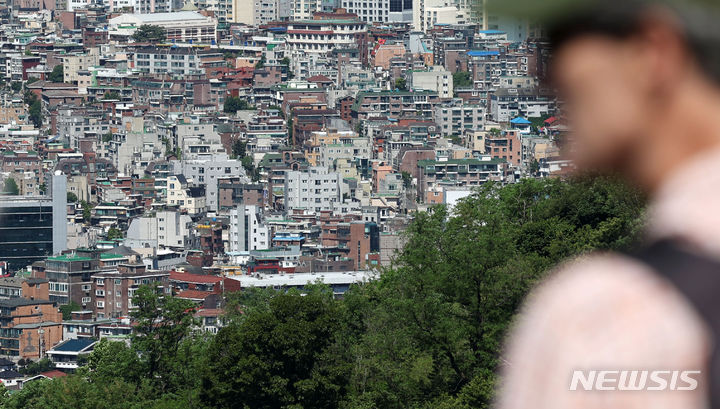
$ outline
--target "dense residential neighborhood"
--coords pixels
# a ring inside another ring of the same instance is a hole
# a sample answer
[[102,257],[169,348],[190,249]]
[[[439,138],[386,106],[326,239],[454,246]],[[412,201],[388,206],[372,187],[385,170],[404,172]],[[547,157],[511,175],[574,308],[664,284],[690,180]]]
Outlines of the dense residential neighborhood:
[[[189,334],[220,334],[239,312],[253,310],[237,298],[261,289],[318,297],[314,284],[327,289],[335,300],[342,300],[353,286],[375,281],[398,263],[407,243],[421,240],[415,223],[438,205],[447,205],[448,216],[465,214],[461,204],[478,189],[500,189],[528,183],[555,189],[552,180],[568,176],[574,165],[560,152],[568,126],[545,79],[550,56],[540,27],[522,19],[499,18],[472,2],[424,0],[385,1],[227,0],[205,1],[149,0],[10,0],[0,3],[0,191],[0,356],[0,382],[16,392],[41,379],[64,378],[87,366],[101,374],[93,351],[113,340],[124,348],[138,348],[140,360],[147,357],[153,326],[164,326],[175,301],[184,306],[190,321],[172,321]],[[147,306],[153,296],[161,313],[153,317]]]

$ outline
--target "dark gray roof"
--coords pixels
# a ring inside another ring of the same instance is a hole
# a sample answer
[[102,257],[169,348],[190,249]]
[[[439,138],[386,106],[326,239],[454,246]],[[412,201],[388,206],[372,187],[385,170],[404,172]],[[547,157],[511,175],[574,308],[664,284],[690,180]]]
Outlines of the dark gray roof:
[[0,300],[0,307],[15,308],[21,306],[41,304],[43,305],[48,304],[54,304],[54,302],[49,300],[34,300],[23,298],[14,298],[12,299]]

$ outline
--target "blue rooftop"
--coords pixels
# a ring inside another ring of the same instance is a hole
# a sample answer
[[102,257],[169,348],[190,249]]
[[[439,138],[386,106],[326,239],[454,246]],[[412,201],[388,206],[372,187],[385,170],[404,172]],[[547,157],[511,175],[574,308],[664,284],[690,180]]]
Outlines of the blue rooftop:
[[467,55],[472,57],[493,56],[498,55],[501,53],[499,51],[495,50],[491,51],[483,50],[472,50],[467,52]]
[[273,240],[278,241],[297,241],[304,240],[304,237],[302,236],[275,236],[273,239]]
[[479,33],[488,34],[505,34],[505,31],[499,30],[480,30]]
[[53,348],[53,351],[74,352],[78,352],[82,351],[97,341],[93,339],[89,338],[78,338],[76,339],[72,339],[60,344]]
[[532,122],[522,117],[518,117],[516,118],[515,118],[510,121],[512,124],[519,125],[531,125],[532,123]]

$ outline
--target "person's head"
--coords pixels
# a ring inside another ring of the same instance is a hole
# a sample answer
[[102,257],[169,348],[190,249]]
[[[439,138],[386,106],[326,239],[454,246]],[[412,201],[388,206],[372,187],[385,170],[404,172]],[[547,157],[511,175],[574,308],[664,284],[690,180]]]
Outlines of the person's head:
[[591,3],[580,11],[571,13],[549,24],[549,36],[553,51],[550,80],[559,92],[564,111],[571,124],[574,156],[581,167],[632,173],[632,168],[647,150],[648,144],[664,143],[657,133],[671,121],[677,122],[680,110],[687,106],[686,102],[720,93],[720,26],[710,9],[683,2],[674,4],[637,0],[611,1],[587,1]]

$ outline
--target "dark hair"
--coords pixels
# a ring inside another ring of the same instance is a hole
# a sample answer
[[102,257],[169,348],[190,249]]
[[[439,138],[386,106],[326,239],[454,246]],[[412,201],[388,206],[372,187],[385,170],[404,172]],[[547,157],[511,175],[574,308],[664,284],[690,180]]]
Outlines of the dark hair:
[[720,14],[716,5],[701,5],[699,1],[686,0],[666,1],[634,0],[590,0],[582,9],[548,22],[548,38],[553,49],[557,49],[570,40],[587,34],[600,34],[618,38],[625,38],[634,34],[640,26],[640,21],[651,7],[661,5],[674,12],[680,23],[688,45],[700,66],[709,77],[720,84],[720,22]]

